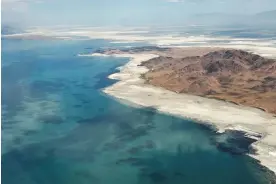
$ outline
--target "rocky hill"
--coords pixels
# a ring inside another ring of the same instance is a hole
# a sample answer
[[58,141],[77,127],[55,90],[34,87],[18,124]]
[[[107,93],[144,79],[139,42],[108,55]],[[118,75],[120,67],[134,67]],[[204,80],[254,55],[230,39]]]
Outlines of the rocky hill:
[[148,83],[153,85],[158,86],[180,93],[188,93],[213,98],[219,99],[245,105],[259,108],[271,113],[276,113],[276,61],[272,59],[268,59],[242,50],[222,49],[199,56],[194,56],[179,58],[165,56],[161,56],[142,63],[142,65],[150,69],[148,72],[143,75],[143,76]]

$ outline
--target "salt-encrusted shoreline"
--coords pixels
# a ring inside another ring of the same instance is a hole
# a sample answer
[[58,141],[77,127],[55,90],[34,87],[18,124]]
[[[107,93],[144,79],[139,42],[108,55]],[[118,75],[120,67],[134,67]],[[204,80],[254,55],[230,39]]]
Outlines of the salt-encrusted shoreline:
[[[158,56],[159,55],[147,54],[114,54],[113,57],[128,57],[131,59],[127,64],[120,68],[120,72],[110,75],[109,78],[120,80],[117,83],[104,89],[103,92],[118,99],[125,100],[132,103],[147,107],[154,107],[161,112],[197,120],[203,123],[211,124],[218,128],[218,132],[222,132],[229,129],[241,130],[247,132],[247,136],[254,137],[261,135],[263,137],[252,145],[257,151],[257,155],[249,155],[252,157],[260,161],[261,164],[267,167],[275,173],[276,171],[276,119],[273,115],[254,108],[237,105],[230,103],[212,99],[205,98],[197,96],[185,94],[179,94],[163,89],[145,84],[143,79],[140,78],[141,74],[145,73],[149,69],[138,65],[142,62]],[[103,54],[92,54],[84,56],[110,56]]]

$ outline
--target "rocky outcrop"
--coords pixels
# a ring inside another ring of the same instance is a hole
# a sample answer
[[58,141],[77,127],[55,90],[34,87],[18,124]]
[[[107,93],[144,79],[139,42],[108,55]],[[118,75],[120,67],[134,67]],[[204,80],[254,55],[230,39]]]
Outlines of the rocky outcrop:
[[219,99],[245,105],[259,108],[271,113],[276,113],[276,61],[272,59],[268,59],[242,50],[224,49],[211,52],[201,56],[193,56],[181,58],[175,58],[172,56],[161,56],[142,63],[141,65],[145,66],[150,69],[147,73],[143,75],[147,82],[153,85],[162,87],[178,93],[187,93]]

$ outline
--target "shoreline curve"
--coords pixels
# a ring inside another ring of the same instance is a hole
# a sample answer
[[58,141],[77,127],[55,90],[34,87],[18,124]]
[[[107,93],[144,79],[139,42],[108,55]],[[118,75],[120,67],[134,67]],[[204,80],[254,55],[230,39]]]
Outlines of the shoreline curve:
[[108,78],[118,80],[118,82],[103,89],[103,92],[114,97],[119,101],[128,102],[144,107],[150,107],[154,106],[159,111],[166,114],[174,115],[179,117],[192,119],[201,123],[214,126],[218,129],[217,133],[221,133],[227,130],[237,130],[246,132],[246,136],[258,140],[250,146],[256,151],[256,154],[247,154],[257,160],[264,166],[276,173],[276,118],[271,114],[264,112],[259,109],[235,104],[228,102],[216,100],[188,94],[180,94],[147,84],[145,84],[143,79],[139,76],[149,70],[146,67],[140,66],[141,62],[160,56],[155,54],[113,54],[109,55],[105,54],[95,53],[84,56],[101,57],[125,57],[130,58],[129,62],[118,68],[120,72],[109,75]]

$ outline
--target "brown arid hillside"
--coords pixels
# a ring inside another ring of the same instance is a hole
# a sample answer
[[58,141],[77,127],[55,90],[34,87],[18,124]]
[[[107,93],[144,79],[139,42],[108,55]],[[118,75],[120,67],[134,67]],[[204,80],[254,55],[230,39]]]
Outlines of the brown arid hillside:
[[268,112],[276,114],[276,61],[272,59],[268,59],[255,54],[240,50],[226,49],[213,51],[201,56],[178,57],[176,58],[172,56],[161,56],[144,62],[140,65],[146,66],[150,70],[142,76],[148,83],[157,86],[179,93],[187,93],[206,97],[219,99],[235,103],[262,109]]

